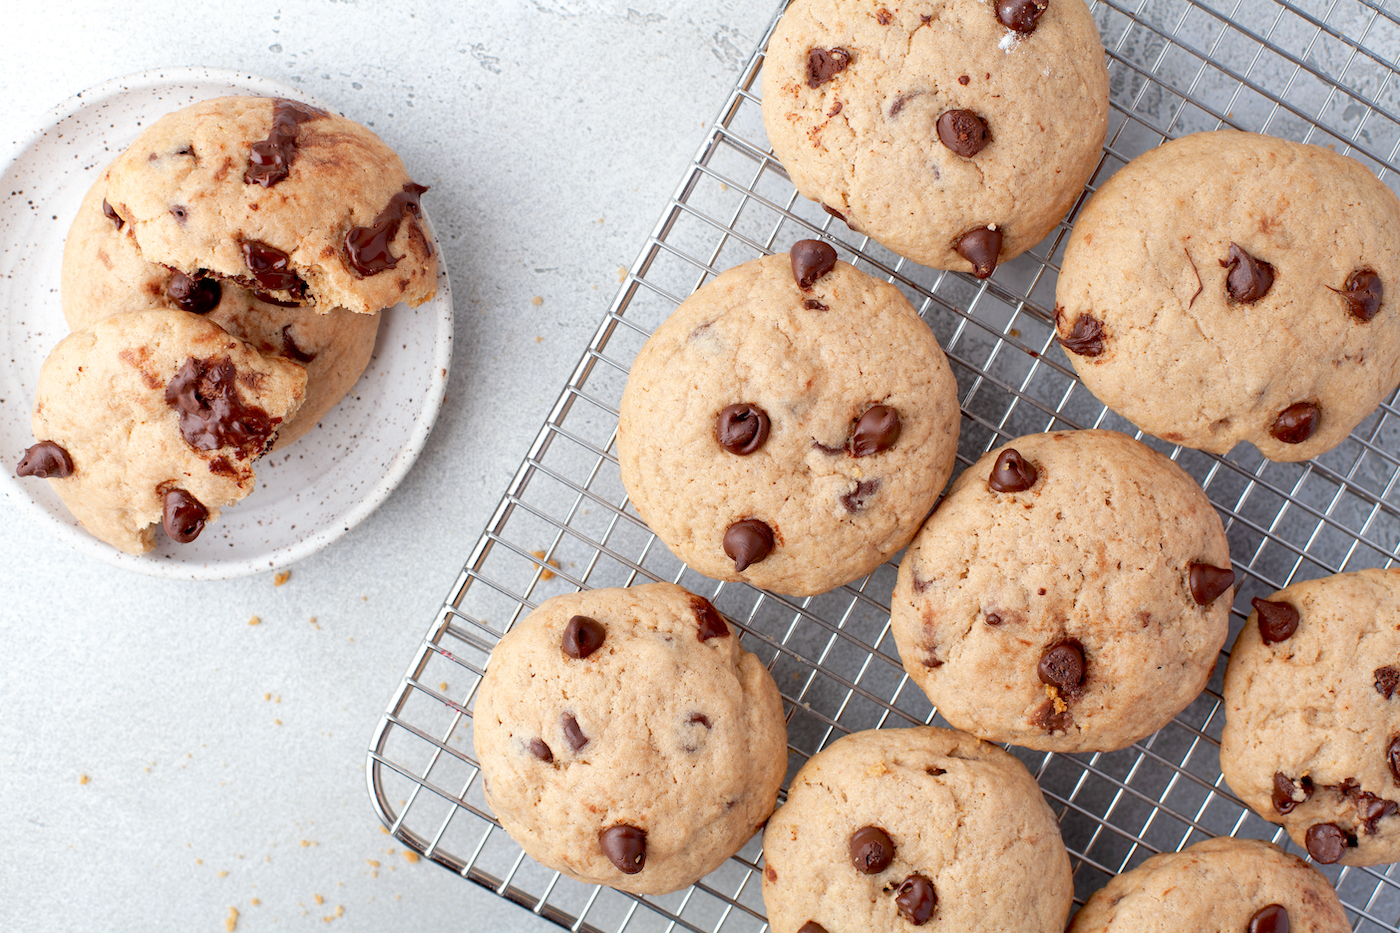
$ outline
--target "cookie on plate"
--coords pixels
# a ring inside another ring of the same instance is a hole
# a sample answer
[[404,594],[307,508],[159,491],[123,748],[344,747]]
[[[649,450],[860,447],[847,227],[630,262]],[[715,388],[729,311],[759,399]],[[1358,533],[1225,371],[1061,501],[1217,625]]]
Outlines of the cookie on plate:
[[1320,455],[1338,444],[1400,383],[1400,199],[1359,162],[1319,147],[1228,129],[1185,136],[1138,157],[1111,176],[1082,211],[1071,235],[1056,289],[1057,335],[1085,385],[1111,409],[1163,440],[1220,454],[1247,440],[1272,461],[1298,461]]
[[772,811],[787,762],[785,720],[777,687],[761,660],[741,648],[737,637],[707,600],[669,583],[594,590],[552,598],[515,626],[494,648],[473,709],[474,742],[488,802],[504,828],[534,859],[575,879],[638,893],[663,893],[683,888],[711,872],[746,843]]
[[186,544],[219,516],[219,509],[252,493],[256,479],[251,465],[271,444],[280,425],[296,411],[305,391],[305,370],[300,364],[279,358],[265,358],[203,317],[174,309],[117,313],[65,338],[51,352],[40,370],[32,428],[39,442],[24,453],[17,475],[48,478],[64,503],[91,534],[125,553],[140,554],[154,547],[154,525],[161,524],[172,539]]
[[1156,854],[1131,871],[1118,875],[1090,898],[1076,915],[1067,933],[1172,933],[1183,930],[1258,933],[1345,933],[1351,929],[1337,895],[1328,880],[1301,859],[1260,840],[1224,837],[1205,840],[1179,852]]
[[1094,430],[1030,435],[987,453],[959,476],[905,553],[892,599],[891,625],[905,669],[950,723],[989,740],[1060,752],[1120,749],[1162,727],[1202,691],[1226,637],[1234,577],[1221,521],[1200,487],[1175,463],[1125,434]]
[[639,514],[674,553],[703,574],[796,595],[817,594],[867,574],[908,543],[951,473],[960,423],[956,383],[934,335],[897,289],[837,260],[835,249],[820,241],[803,240],[788,253],[764,257],[730,269],[695,292],[658,328],[634,360],[622,400],[617,442],[622,480]]
[[1095,24],[1083,0],[1005,0],[799,0],[788,6],[769,43],[763,67],[762,112],[768,139],[799,192],[898,254],[935,268],[969,271],[981,278],[1044,239],[1073,205],[1098,162],[1107,127],[1108,85],[1105,55]]
[[306,433],[338,402],[361,375],[373,354],[380,314],[357,314],[338,307],[322,313],[310,308],[288,307],[259,299],[249,289],[210,277],[193,279],[166,266],[145,261],[132,238],[121,235],[122,226],[109,210],[104,210],[108,174],[105,170],[84,198],[65,242],[61,294],[64,315],[71,330],[80,330],[114,312],[145,307],[178,309],[203,315],[234,336],[254,346],[264,356],[283,356],[305,365],[308,374],[304,401],[290,420],[279,427],[274,449],[285,447]]
[[1002,749],[961,732],[931,727],[868,730],[841,738],[811,758],[793,779],[785,805],[772,816],[764,833],[763,899],[772,933],[842,933],[846,931],[901,933],[920,925],[939,930],[1061,933],[1071,908],[1073,889],[1069,859],[1054,816],[1025,765]]
[[1400,860],[1400,669],[1400,569],[1359,571],[1294,584],[1254,604],[1255,609],[1234,644],[1224,682],[1225,723],[1220,750],[1221,772],[1233,791],[1263,818],[1279,824],[1319,862],[1364,866]]
[[431,298],[436,290],[436,258],[420,219],[419,196],[427,189],[411,181],[399,157],[368,129],[344,118],[292,100],[233,96],[201,102],[162,117],[145,130],[111,167],[105,207],[147,261],[164,264],[194,279],[210,276],[252,289],[265,300],[369,314],[403,301],[415,306]]

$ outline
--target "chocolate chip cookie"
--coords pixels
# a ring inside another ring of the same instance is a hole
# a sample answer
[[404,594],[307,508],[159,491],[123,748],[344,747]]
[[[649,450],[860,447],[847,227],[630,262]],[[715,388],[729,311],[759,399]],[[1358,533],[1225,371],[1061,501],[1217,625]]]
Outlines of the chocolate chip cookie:
[[1094,22],[1083,0],[914,0],[908,3],[861,0],[799,0],[788,7],[769,42],[763,69],[762,112],[768,139],[799,192],[898,254],[935,268],[969,271],[981,278],[1041,241],[1068,212],[1096,165],[1105,136],[1109,107],[1105,54]]
[[474,708],[474,742],[491,808],[510,835],[536,860],[575,879],[638,893],[663,893],[683,888],[711,872],[749,840],[771,813],[787,763],[785,719],[775,682],[758,658],[742,649],[735,633],[707,600],[669,583],[594,590],[549,599],[510,631],[493,650]]
[[1023,437],[986,454],[959,476],[905,553],[892,599],[892,629],[905,669],[950,723],[989,740],[1060,752],[1116,750],[1158,730],[1202,691],[1227,634],[1234,577],[1221,521],[1200,487],[1178,465],[1129,436],[1109,431],[1070,431]]
[[1131,161],[1103,185],[1080,215],[1068,245],[1055,296],[1058,336],[1085,385],[1115,412],[1164,440],[1220,454],[1247,440],[1273,461],[1298,461],[1319,455],[1340,443],[1400,382],[1400,314],[1393,297],[1400,288],[1400,200],[1361,163],[1320,147],[1232,130],[1218,130],[1176,139]]
[[720,275],[683,302],[637,354],[623,395],[617,441],[622,480],[638,513],[675,554],[703,574],[796,595],[816,594],[865,575],[908,543],[952,471],[960,423],[956,384],[938,342],[898,289],[837,260],[834,248],[816,240],[803,240],[789,251],[742,264]]
[[72,330],[80,330],[114,312],[150,308],[172,308],[203,315],[234,336],[254,346],[263,356],[282,356],[303,364],[307,372],[306,396],[294,415],[278,429],[274,449],[290,444],[311,429],[355,383],[371,359],[379,323],[379,313],[357,314],[338,307],[319,314],[316,309],[288,306],[261,299],[237,283],[208,276],[192,278],[165,265],[147,262],[106,199],[108,174],[105,170],[84,198],[66,239],[63,259],[61,297],[65,317]]
[[153,310],[114,314],[68,336],[55,347],[41,368],[32,425],[38,443],[23,453],[17,475],[48,478],[64,503],[91,534],[125,553],[140,554],[154,547],[154,525],[161,524],[172,541],[189,543],[228,505],[253,492],[256,478],[251,465],[270,446],[280,425],[296,411],[305,391],[305,370],[298,362],[266,357],[201,316],[177,310]]
[[1222,773],[1233,791],[1263,818],[1279,824],[1318,862],[1369,865],[1400,860],[1400,667],[1400,569],[1359,571],[1294,584],[1253,604],[1255,608],[1233,647],[1224,682],[1225,722],[1220,755]]
[[913,926],[939,930],[1061,933],[1072,905],[1073,888],[1069,859],[1054,816],[1026,767],[1004,750],[958,731],[926,727],[864,731],[843,737],[810,759],[794,778],[786,802],[770,820],[764,834],[763,898],[772,933],[842,933],[848,931],[903,933]]
[[403,301],[415,306],[432,297],[436,287],[436,258],[420,222],[420,195],[428,189],[411,181],[399,157],[369,130],[345,118],[290,100],[234,96],[201,102],[161,118],[145,130],[111,168],[104,209],[147,261],[166,265],[195,280],[211,277],[250,288],[264,300],[368,314]]
[[1174,933],[1178,931],[1237,931],[1243,933],[1344,933],[1351,928],[1337,895],[1325,877],[1299,858],[1259,840],[1224,837],[1205,840],[1180,851],[1155,855],[1132,870],[1113,878],[1106,887],[1093,894],[1077,914],[1067,933]]

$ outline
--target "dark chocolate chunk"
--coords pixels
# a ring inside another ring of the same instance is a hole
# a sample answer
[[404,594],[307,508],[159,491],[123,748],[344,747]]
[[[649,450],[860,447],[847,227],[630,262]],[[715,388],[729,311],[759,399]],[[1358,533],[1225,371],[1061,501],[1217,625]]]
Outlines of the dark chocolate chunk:
[[395,195],[369,226],[352,227],[345,236],[345,249],[349,264],[354,271],[363,276],[370,276],[394,268],[401,257],[391,256],[390,246],[406,216],[421,217],[420,195],[430,189],[411,182],[404,185],[403,190]]
[[807,83],[810,88],[816,88],[828,82],[849,66],[852,56],[847,50],[841,48],[825,49],[813,47],[809,50],[807,60]]
[[173,540],[179,543],[189,543],[195,540],[203,530],[208,516],[208,509],[190,493],[177,487],[170,487],[160,490],[163,498],[162,524],[167,535]]
[[878,874],[887,868],[894,856],[895,849],[893,841],[883,829],[873,826],[865,826],[853,833],[848,842],[848,851],[853,864],[862,874]]
[[844,222],[847,222],[846,215],[840,211],[830,206],[823,203],[822,206],[824,211],[830,215]]
[[888,25],[892,20],[892,15],[888,9],[882,7],[875,12],[877,21],[881,26]]
[[894,446],[900,435],[902,428],[900,416],[894,408],[883,405],[875,405],[862,414],[854,426],[851,444],[851,454],[856,457],[862,457],[885,451]]
[[1061,344],[1068,350],[1080,356],[1097,357],[1103,352],[1104,342],[1103,337],[1104,333],[1103,322],[1088,314],[1082,314],[1075,320],[1069,336],[1059,338]]
[[823,241],[812,239],[796,241],[789,251],[792,270],[797,286],[803,290],[810,290],[815,282],[832,270],[837,260],[837,254],[834,248]]
[[1072,694],[1077,693],[1085,678],[1086,668],[1086,661],[1081,643],[1074,639],[1067,639],[1046,648],[1039,661],[1037,672],[1042,683],[1055,686],[1064,692]]
[[1073,725],[1073,716],[1070,709],[1056,710],[1053,700],[1047,699],[1040,704],[1031,718],[1032,723],[1045,730],[1047,734],[1067,733]]
[[1392,801],[1383,799],[1372,793],[1363,791],[1359,787],[1354,789],[1348,794],[1356,810],[1357,817],[1367,835],[1373,835],[1377,832],[1380,819],[1400,812],[1400,806]]
[[690,601],[692,610],[696,616],[698,627],[697,631],[698,639],[702,642],[712,638],[720,638],[729,637],[730,630],[727,624],[709,600],[692,593]]
[[263,288],[275,291],[282,290],[296,293],[305,289],[305,284],[291,268],[289,255],[262,242],[252,240],[243,242],[242,247],[246,266],[258,284]]
[[1320,864],[1333,864],[1339,860],[1347,847],[1356,845],[1355,838],[1350,836],[1334,823],[1318,823],[1308,828],[1305,835],[1305,846],[1310,856]]
[[298,347],[290,333],[291,324],[286,324],[282,330],[282,337],[283,349],[286,356],[304,364],[310,363],[316,358],[316,353],[306,353]]
[[855,488],[841,496],[840,500],[844,508],[849,512],[854,514],[863,510],[867,505],[869,500],[880,487],[880,479],[869,479],[858,482]]
[[102,205],[102,209],[105,216],[114,222],[117,230],[123,229],[124,221],[104,198]]
[[1383,297],[1383,284],[1378,274],[1370,270],[1357,270],[1348,277],[1340,294],[1346,302],[1348,312],[1359,321],[1368,322],[1378,313]]
[[187,220],[188,210],[185,206],[177,205],[170,208],[170,213],[182,226]]
[[1221,568],[1200,562],[1192,562],[1189,566],[1189,586],[1194,600],[1200,605],[1207,605],[1227,591],[1233,584],[1235,577],[1233,570],[1229,568]]
[[583,732],[574,715],[567,712],[561,715],[561,723],[567,741],[574,752],[578,752],[589,743],[590,739]]
[[889,119],[895,119],[909,102],[921,95],[924,92],[918,91],[908,93],[899,95],[891,106],[889,112]]
[[173,271],[165,289],[167,294],[179,309],[192,313],[203,315],[215,309],[221,301],[222,293],[221,285],[216,279],[205,276],[191,277],[179,271]]
[[957,253],[972,264],[974,277],[981,279],[985,279],[991,276],[996,267],[1002,242],[1002,230],[988,227],[972,230],[962,235],[957,241],[954,248]]
[[1015,492],[1024,491],[1032,487],[1038,479],[1038,471],[1013,448],[1007,448],[997,458],[989,477],[989,485],[992,490],[998,492]]
[[762,408],[752,403],[739,403],[725,407],[717,416],[714,433],[718,444],[731,453],[741,456],[746,456],[759,450],[767,440],[770,429],[770,419]]
[[944,112],[936,121],[936,128],[939,139],[945,147],[961,157],[971,158],[983,149],[989,140],[986,122],[970,110],[956,109]]
[[825,311],[829,310],[828,306],[814,299],[805,299],[803,305],[806,310],[812,310]]
[[237,388],[237,371],[229,359],[203,360],[189,358],[165,388],[165,402],[178,410],[181,432],[186,442],[193,448],[206,451],[224,447],[237,448],[240,456],[246,459],[257,457],[265,450],[274,435],[275,423],[262,408],[243,403]]
[[1269,904],[1258,911],[1251,917],[1246,933],[1289,933],[1290,925],[1288,911],[1280,904]]
[[1007,28],[1024,35],[1032,34],[1037,26],[1039,19],[1048,7],[1048,0],[998,0],[996,11],[998,20]]
[[728,527],[724,535],[722,544],[724,552],[735,561],[735,572],[741,572],[752,564],[762,561],[771,553],[774,545],[774,537],[772,529],[760,519],[744,519],[735,522]]
[[1387,749],[1387,761],[1394,780],[1397,786],[1400,786],[1400,736],[1392,738]]
[[50,440],[43,440],[25,450],[24,454],[16,470],[16,477],[34,476],[40,478],[64,478],[73,474],[74,467],[71,457],[64,447]]
[[697,723],[703,725],[707,730],[713,727],[708,717],[701,713],[696,712],[691,714],[687,720],[688,725]]
[[799,928],[798,933],[829,933],[821,924],[814,921],[808,921]]
[[1267,262],[1256,258],[1232,241],[1229,248],[1228,259],[1220,261],[1221,266],[1228,270],[1226,285],[1229,296],[1235,301],[1248,304],[1260,300],[1270,289],[1274,280],[1274,267]]
[[1317,405],[1309,402],[1299,402],[1290,406],[1279,413],[1270,429],[1271,436],[1284,443],[1297,444],[1308,440],[1316,431],[1320,423],[1321,413]]
[[1297,629],[1300,619],[1298,611],[1289,603],[1268,601],[1255,597],[1251,602],[1256,612],[1260,634],[1265,644],[1274,644],[1288,639]]
[[574,615],[568,620],[562,636],[562,650],[568,657],[579,660],[587,658],[604,644],[606,631],[603,625],[596,620],[582,615]]
[[646,854],[646,831],[628,824],[617,824],[603,830],[599,836],[600,847],[608,859],[624,874],[637,874],[644,869]]
[[530,739],[528,747],[531,754],[538,759],[546,763],[553,763],[553,755],[551,750],[547,744],[542,740],[538,738]]
[[[1272,802],[1275,809],[1279,814],[1283,815],[1292,811],[1298,803],[1304,802],[1310,798],[1314,790],[1314,785],[1310,778],[1305,776],[1296,783],[1281,772],[1276,772],[1273,781]],[[1295,799],[1295,795],[1300,789],[1303,795],[1302,801]]]
[[937,902],[937,897],[932,881],[921,874],[912,874],[905,879],[898,888],[895,899],[898,912],[913,925],[918,926],[927,922],[932,915]]
[[999,626],[1009,619],[995,611],[988,611],[985,615],[985,620],[986,624],[994,627]]
[[1387,700],[1391,700],[1400,684],[1400,668],[1392,664],[1376,669],[1373,673],[1375,689]]
[[325,112],[310,106],[279,98],[274,104],[272,122],[267,139],[252,144],[249,160],[250,164],[244,175],[244,182],[248,184],[256,183],[268,189],[287,177],[294,156],[300,124],[326,116]]

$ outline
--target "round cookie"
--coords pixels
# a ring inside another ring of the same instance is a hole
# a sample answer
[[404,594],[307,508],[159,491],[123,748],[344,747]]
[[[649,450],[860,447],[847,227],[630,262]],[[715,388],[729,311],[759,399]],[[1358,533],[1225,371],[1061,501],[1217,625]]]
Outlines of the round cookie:
[[786,768],[786,731],[781,699],[771,676],[757,657],[745,651],[710,602],[670,583],[625,588],[593,590],[552,598],[515,626],[493,650],[474,708],[474,742],[488,802],[506,831],[536,860],[579,881],[650,895],[678,890],[705,876],[742,847],[770,815]]
[[792,780],[786,803],[770,819],[764,834],[763,899],[772,933],[904,933],[915,925],[939,930],[1061,933],[1072,905],[1073,889],[1069,859],[1052,812],[1025,766],[1004,750],[958,731],[924,727],[864,731],[843,737],[811,758]]
[[1204,840],[1180,852],[1163,853],[1150,858],[1131,871],[1118,875],[1090,898],[1076,915],[1067,933],[1176,933],[1180,931],[1236,931],[1240,933],[1347,933],[1351,928],[1337,895],[1326,878],[1302,860],[1264,841],[1224,837]]
[[106,170],[86,195],[67,237],[63,257],[61,297],[65,317],[71,330],[80,330],[115,311],[147,307],[172,308],[202,314],[234,336],[254,346],[263,356],[283,356],[303,364],[307,372],[306,395],[298,411],[279,428],[273,449],[283,448],[305,434],[338,402],[361,375],[373,354],[380,314],[357,314],[338,307],[323,313],[259,300],[254,293],[236,284],[211,278],[195,279],[143,259],[132,238],[123,236],[118,223],[103,210],[108,174]]
[[1133,438],[1112,431],[1072,431],[1025,436],[984,455],[959,476],[905,553],[892,599],[891,626],[905,669],[950,723],[989,740],[1060,752],[1107,751],[1122,748],[1162,727],[1203,690],[1227,634],[1233,574],[1221,521],[1200,487],[1176,464]]
[[1265,819],[1278,823],[1319,862],[1367,866],[1400,860],[1400,688],[1400,569],[1359,571],[1294,584],[1260,601],[1234,644],[1224,682],[1225,723],[1219,759],[1224,777],[1239,798]]
[[413,183],[398,156],[369,130],[349,120],[297,102],[270,98],[236,97],[204,101],[165,116],[148,127],[111,167],[105,203],[145,260],[166,265],[194,278],[211,275],[261,292],[277,301],[367,314],[403,301],[415,306],[431,298],[436,288],[436,258],[420,222],[419,196],[427,189]]
[[1094,22],[1083,0],[1002,0],[911,0],[904,2],[860,2],[856,0],[798,0],[788,7],[769,42],[763,68],[762,113],[769,142],[799,192],[893,251],[928,266],[990,276],[997,263],[1010,260],[1043,240],[1073,205],[1097,163],[1105,137],[1109,107],[1105,54]]
[[957,385],[935,337],[898,290],[839,261],[830,245],[806,239],[789,253],[764,257],[730,269],[694,293],[658,328],[635,359],[622,398],[617,442],[622,481],[638,513],[675,554],[703,574],[796,595],[818,594],[867,574],[907,544],[952,472],[959,428]]
[[303,366],[281,358],[265,358],[206,319],[183,311],[155,310],[114,314],[64,338],[51,352],[41,368],[32,425],[38,443],[26,451],[17,475],[48,478],[64,503],[92,535],[125,552],[138,555],[154,547],[154,525],[162,523],[171,539],[188,543],[220,515],[219,509],[252,493],[256,478],[250,464],[270,446],[280,425],[297,410],[306,386]]
[[1111,176],[1082,211],[1071,235],[1056,289],[1057,334],[1085,385],[1106,405],[1144,430],[1171,442],[1223,455],[1244,439],[1273,461],[1299,461],[1336,447],[1400,382],[1400,311],[1393,297],[1400,288],[1400,199],[1359,162],[1318,147],[1230,129],[1185,136],[1140,156]]

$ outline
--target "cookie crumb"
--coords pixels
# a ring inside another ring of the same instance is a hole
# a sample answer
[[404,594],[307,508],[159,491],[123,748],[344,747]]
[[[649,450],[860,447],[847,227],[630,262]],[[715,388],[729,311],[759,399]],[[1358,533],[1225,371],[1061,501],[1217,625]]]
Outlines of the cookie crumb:
[[447,682],[440,682],[439,687],[440,691],[445,693],[448,689],[449,686]]
[[260,906],[261,902],[259,898],[253,897],[250,902],[252,906]]
[[617,270],[617,279],[619,283],[625,281],[628,273],[626,268],[620,265]]
[[310,624],[317,628],[318,631],[320,628],[319,623],[318,625],[317,617],[310,617]]
[[890,773],[888,768],[883,761],[877,761],[866,768],[866,775],[873,777],[878,777]]
[[231,933],[236,929],[240,912],[234,907],[230,905],[228,916],[225,921],[225,930]]
[[314,894],[313,896],[316,903],[319,906],[324,904],[324,899],[322,895],[318,894]]
[[531,299],[531,304],[536,307],[542,306],[544,300],[542,297],[537,295]]
[[260,617],[254,614],[248,621],[248,626],[255,626],[260,625],[262,621]]
[[85,785],[89,783],[90,779],[88,775],[82,774],[79,778],[78,783],[81,785]]
[[382,834],[389,835],[389,829],[381,824],[379,828]]
[[377,869],[382,864],[378,861],[373,859],[366,859],[367,864],[372,867]]
[[543,336],[536,336],[535,341],[537,343],[542,343],[543,339],[544,339]]
[[229,872],[226,870],[221,870],[217,872],[217,877],[223,878],[228,876]]
[[534,550],[530,553],[540,561],[539,565],[542,571],[541,576],[541,581],[548,581],[554,578],[556,574],[550,568],[560,569],[560,565],[557,560],[552,558],[545,560],[545,550]]
[[286,583],[287,583],[291,575],[290,571],[279,571],[274,576],[273,582],[275,587],[280,587]]
[[405,849],[403,855],[406,861],[407,861],[411,864],[415,864],[420,860],[420,856],[416,851],[409,849]]

